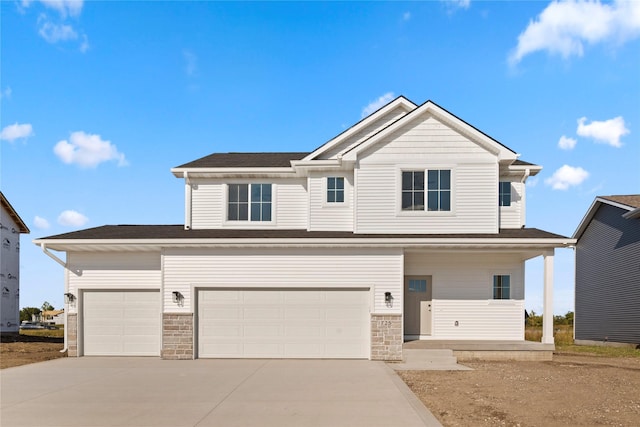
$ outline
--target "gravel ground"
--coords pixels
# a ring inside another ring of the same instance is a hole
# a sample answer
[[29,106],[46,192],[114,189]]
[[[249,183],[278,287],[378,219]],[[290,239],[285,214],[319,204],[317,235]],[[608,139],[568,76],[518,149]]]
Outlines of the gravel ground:
[[640,426],[640,358],[616,358],[575,354],[556,354],[551,362],[463,362],[474,371],[412,371],[398,372],[401,377],[444,426]]

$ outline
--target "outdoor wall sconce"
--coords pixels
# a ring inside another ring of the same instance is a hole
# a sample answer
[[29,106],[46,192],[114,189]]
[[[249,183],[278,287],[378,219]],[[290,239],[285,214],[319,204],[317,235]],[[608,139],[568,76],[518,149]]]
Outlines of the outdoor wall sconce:
[[391,292],[387,292],[389,291],[385,292],[385,303],[387,307],[391,307],[393,303],[393,298]]
[[71,293],[64,293],[64,295],[65,303],[68,304],[73,303],[75,300],[75,295],[74,295]]
[[172,294],[172,298],[174,303],[179,304],[184,300],[184,296],[178,291],[173,291]]

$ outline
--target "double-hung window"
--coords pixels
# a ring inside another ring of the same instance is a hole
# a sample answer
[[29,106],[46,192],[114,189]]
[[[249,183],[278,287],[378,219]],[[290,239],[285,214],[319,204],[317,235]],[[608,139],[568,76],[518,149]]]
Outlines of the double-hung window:
[[511,206],[511,182],[499,182],[499,206]]
[[227,219],[230,221],[246,221],[263,222],[272,220],[272,184],[250,183],[252,184],[228,184],[228,210]]
[[327,177],[327,203],[344,203],[344,177]]
[[510,299],[510,275],[493,275],[493,299]]
[[[432,169],[425,171],[402,171],[402,211],[451,211],[451,170],[447,169]],[[425,203],[425,195],[426,197],[426,206]]]

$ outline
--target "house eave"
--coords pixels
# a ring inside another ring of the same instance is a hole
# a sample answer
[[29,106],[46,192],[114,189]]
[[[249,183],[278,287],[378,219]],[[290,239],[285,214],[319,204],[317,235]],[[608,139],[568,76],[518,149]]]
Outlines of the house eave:
[[178,178],[184,178],[186,172],[190,178],[242,178],[265,177],[291,177],[297,175],[297,171],[291,167],[252,167],[250,168],[175,168],[171,169],[172,174]]

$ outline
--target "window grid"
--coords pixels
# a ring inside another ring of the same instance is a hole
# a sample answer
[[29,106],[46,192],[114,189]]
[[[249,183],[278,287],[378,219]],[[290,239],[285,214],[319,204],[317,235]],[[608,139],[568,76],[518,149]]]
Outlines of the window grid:
[[415,211],[424,210],[424,171],[402,171],[402,210],[409,211]]
[[230,221],[254,221],[259,222],[272,220],[272,188],[271,184],[228,184],[228,210],[227,219]]
[[424,279],[409,279],[409,285],[408,287],[410,292],[426,292],[427,290],[427,281]]
[[494,275],[493,280],[493,299],[510,299],[510,275]]
[[344,177],[327,177],[327,203],[344,203]]
[[499,182],[499,206],[511,206],[511,183],[509,182]]
[[427,170],[427,188],[428,192],[427,209],[429,211],[451,211],[451,170]]

